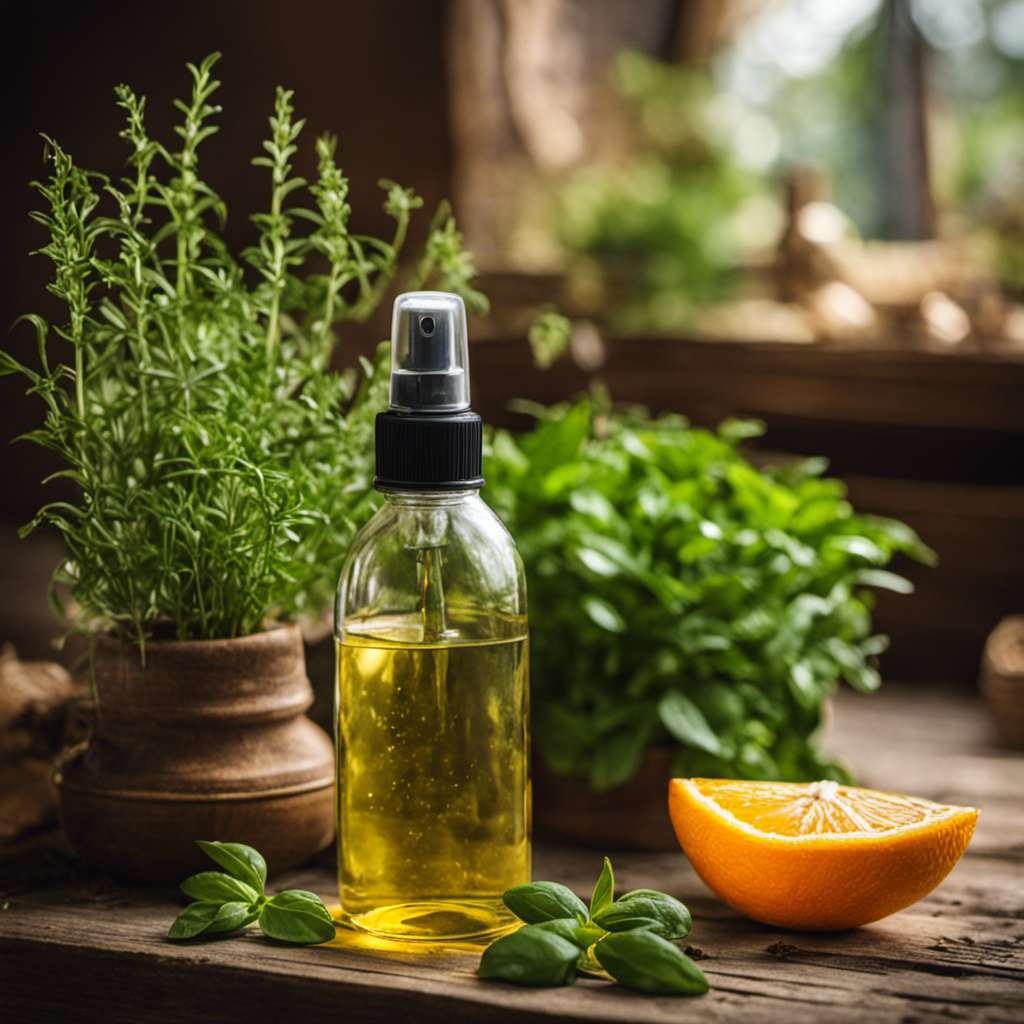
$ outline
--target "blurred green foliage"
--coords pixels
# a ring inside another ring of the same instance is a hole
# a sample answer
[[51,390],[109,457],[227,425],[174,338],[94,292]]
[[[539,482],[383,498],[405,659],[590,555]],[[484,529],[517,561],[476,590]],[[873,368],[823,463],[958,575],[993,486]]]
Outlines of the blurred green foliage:
[[[963,206],[991,254],[1001,280],[1019,301],[1024,301],[1024,5],[990,2],[985,5],[992,13],[987,34],[964,52],[944,54],[938,68],[944,94],[953,101],[959,135],[957,157],[949,173],[939,179],[940,199]],[[999,50],[998,12],[1017,6],[1017,56],[1011,56]]]
[[635,52],[624,52],[615,61],[612,74],[617,91],[636,111],[637,150],[622,167],[594,163],[578,171],[565,185],[558,199],[557,232],[569,256],[570,273],[601,275],[615,295],[614,324],[623,330],[670,329],[686,322],[695,309],[725,297],[738,281],[737,254],[729,224],[739,202],[763,187],[756,175],[739,164],[716,132],[709,105],[715,93],[711,82],[703,73],[667,65]]

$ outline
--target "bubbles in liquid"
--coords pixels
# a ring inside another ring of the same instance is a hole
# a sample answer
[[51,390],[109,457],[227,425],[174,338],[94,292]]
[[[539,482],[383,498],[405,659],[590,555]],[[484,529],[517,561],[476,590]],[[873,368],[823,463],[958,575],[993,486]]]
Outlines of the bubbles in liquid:
[[338,787],[339,887],[344,917],[356,927],[397,938],[448,939],[492,936],[516,923],[501,901],[503,890],[530,879],[528,656],[525,627],[508,639],[435,644],[403,643],[410,626],[393,617],[365,623],[338,645]]

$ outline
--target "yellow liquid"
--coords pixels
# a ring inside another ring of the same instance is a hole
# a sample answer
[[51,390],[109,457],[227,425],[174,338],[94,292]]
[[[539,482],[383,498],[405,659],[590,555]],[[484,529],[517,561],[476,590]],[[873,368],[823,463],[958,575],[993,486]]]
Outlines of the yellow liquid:
[[530,836],[528,702],[528,652],[524,626],[509,639],[468,640],[431,644],[402,642],[423,630],[409,620],[391,617],[361,623],[337,645],[337,793],[340,896],[344,921],[377,935],[405,939],[446,940],[491,938],[517,923],[500,900],[505,889],[530,880]]

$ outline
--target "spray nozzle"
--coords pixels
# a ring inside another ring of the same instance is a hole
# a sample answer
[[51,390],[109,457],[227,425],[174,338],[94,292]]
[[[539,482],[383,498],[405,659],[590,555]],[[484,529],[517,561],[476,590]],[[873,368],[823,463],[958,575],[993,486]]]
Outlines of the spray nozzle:
[[393,411],[449,413],[469,409],[468,343],[465,308],[460,296],[443,292],[409,292],[395,299],[392,328],[392,362],[389,407]]

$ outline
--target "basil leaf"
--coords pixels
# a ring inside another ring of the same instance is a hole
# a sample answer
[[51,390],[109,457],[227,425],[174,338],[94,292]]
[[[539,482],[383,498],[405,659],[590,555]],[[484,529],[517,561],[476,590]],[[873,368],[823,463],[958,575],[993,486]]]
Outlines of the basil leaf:
[[858,572],[856,576],[857,583],[893,591],[897,593],[908,594],[913,593],[915,588],[912,582],[894,573],[880,569],[863,569]]
[[563,918],[543,922],[529,926],[545,932],[557,935],[571,942],[580,949],[585,949],[586,945],[581,945],[577,938],[578,931],[581,926],[578,920],[574,918]]
[[220,909],[220,904],[197,902],[191,904],[182,911],[172,924],[168,932],[168,937],[172,939],[187,939],[203,933],[217,915]]
[[594,922],[610,932],[620,932],[643,927],[667,939],[682,938],[689,934],[692,926],[691,914],[684,904],[665,894],[658,893],[654,895],[634,894],[627,895],[593,916]]
[[589,401],[582,401],[570,410],[560,419],[549,418],[540,423],[525,443],[531,459],[531,478],[535,489],[540,478],[552,470],[567,464],[579,461],[583,455],[584,447],[591,428],[591,410]]
[[649,897],[653,899],[674,899],[667,894],[663,892],[655,890],[643,889],[631,890],[619,898],[619,902],[639,896]]
[[234,930],[256,919],[254,915],[250,916],[252,909],[251,904],[243,902],[218,903],[202,901],[190,904],[178,916],[169,930],[168,937],[172,939],[188,939],[203,934],[214,934]]
[[197,840],[197,845],[210,857],[228,871],[229,874],[256,890],[258,894],[263,894],[267,873],[266,863],[261,854],[251,847],[244,844]]
[[602,871],[593,891],[590,904],[590,917],[594,918],[599,911],[612,904],[614,893],[614,879],[613,870],[609,858],[605,857]]
[[496,978],[527,986],[546,987],[563,986],[574,982],[580,950],[573,942],[539,925],[529,925],[495,941],[483,953],[477,973],[482,978]]
[[263,907],[259,917],[260,928],[270,937],[283,941],[300,944],[317,944],[333,939],[336,934],[336,928],[333,920],[319,896],[303,890],[288,890],[269,898]]
[[586,905],[567,887],[558,883],[544,882],[534,882],[519,885],[507,890],[502,897],[505,906],[521,920],[528,924],[534,924],[546,921],[582,916],[582,921],[588,918]]
[[530,926],[550,933],[555,934],[572,942],[581,950],[586,950],[606,934],[605,929],[589,924],[581,924],[577,918],[563,918],[540,923]]
[[597,961],[622,986],[646,993],[690,995],[699,994],[708,991],[708,983],[701,970],[672,943],[646,929],[609,934],[594,947],[594,955]]
[[252,887],[222,872],[207,871],[192,876],[184,881],[180,887],[185,894],[197,900],[218,903],[223,903],[243,901],[250,904],[256,901],[259,895]]
[[256,920],[258,913],[253,904],[248,902],[228,902],[220,905],[219,911],[217,915],[206,928],[204,934],[216,934],[231,931],[246,926]]
[[605,929],[593,923],[588,923],[579,925],[576,938],[577,944],[586,943],[583,947],[589,949],[607,933]]

